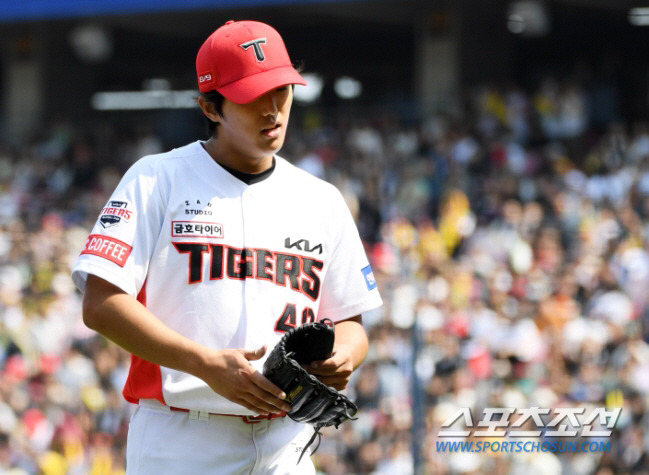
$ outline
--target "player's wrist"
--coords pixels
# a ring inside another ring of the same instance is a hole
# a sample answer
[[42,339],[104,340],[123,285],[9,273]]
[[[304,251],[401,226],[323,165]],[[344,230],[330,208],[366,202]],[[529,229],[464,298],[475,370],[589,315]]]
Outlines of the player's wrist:
[[180,370],[204,380],[214,373],[214,368],[218,366],[221,359],[219,353],[219,351],[197,344],[192,348],[191,348],[183,359],[183,368]]

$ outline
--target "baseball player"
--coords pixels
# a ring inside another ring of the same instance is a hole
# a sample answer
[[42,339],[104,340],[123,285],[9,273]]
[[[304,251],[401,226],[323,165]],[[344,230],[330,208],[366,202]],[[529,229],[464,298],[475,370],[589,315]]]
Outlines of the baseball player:
[[382,303],[355,224],[340,193],[333,186],[302,171],[277,155],[285,139],[295,84],[307,84],[291,62],[280,34],[267,24],[250,21],[228,22],[211,34],[199,50],[196,61],[200,108],[211,125],[210,137],[164,153],[142,157],[128,170],[104,207],[73,270],[73,280],[84,293],[83,316],[85,324],[132,353],[131,369],[122,394],[136,406],[128,431],[127,474],[219,474],[316,473],[309,456],[296,463],[314,430],[285,416],[288,396],[260,373],[267,351],[290,329],[303,323],[327,318],[336,323],[334,352],[330,358],[313,363],[308,370],[335,389],[343,389],[369,349],[360,314]]

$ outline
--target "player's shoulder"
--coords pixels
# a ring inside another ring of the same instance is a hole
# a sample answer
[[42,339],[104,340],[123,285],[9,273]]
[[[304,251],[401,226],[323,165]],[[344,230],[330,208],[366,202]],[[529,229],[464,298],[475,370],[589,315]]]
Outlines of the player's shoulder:
[[276,166],[281,173],[284,179],[290,180],[291,186],[304,188],[311,192],[315,192],[336,195],[340,194],[339,190],[332,184],[300,168],[279,156],[275,156],[276,160]]
[[200,142],[196,141],[180,147],[172,149],[168,151],[144,156],[140,158],[133,164],[133,168],[141,170],[149,169],[158,171],[162,168],[175,168],[180,166],[184,166],[185,161],[200,154],[204,153]]

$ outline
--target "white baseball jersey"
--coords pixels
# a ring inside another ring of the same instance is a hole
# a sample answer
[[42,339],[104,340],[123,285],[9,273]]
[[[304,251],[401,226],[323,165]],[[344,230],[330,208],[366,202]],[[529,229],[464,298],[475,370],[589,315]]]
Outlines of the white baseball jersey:
[[[237,348],[254,349],[266,344],[271,349],[285,331],[304,322],[328,318],[336,322],[380,306],[382,302],[354,221],[341,195],[335,187],[301,170],[279,157],[275,157],[275,170],[265,179],[248,186],[214,161],[198,141],[169,152],[143,157],[127,171],[100,215],[73,270],[73,280],[83,292],[88,274],[97,275],[135,297],[171,328],[193,340],[215,349]],[[123,393],[127,400],[136,403],[142,398],[154,398],[168,405],[217,413],[246,415],[252,412],[216,394],[200,379],[188,374],[156,365],[133,356],[129,375]],[[260,371],[264,360],[252,362]]]

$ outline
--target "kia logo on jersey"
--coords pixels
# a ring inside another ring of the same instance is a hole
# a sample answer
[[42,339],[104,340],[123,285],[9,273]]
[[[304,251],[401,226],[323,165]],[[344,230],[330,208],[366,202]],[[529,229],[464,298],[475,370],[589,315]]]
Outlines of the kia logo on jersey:
[[311,245],[308,239],[299,239],[291,243],[291,237],[286,237],[284,244],[286,249],[290,249],[295,248],[300,251],[304,250],[306,252],[312,252],[319,251],[319,254],[322,254],[323,250],[323,247],[321,243],[316,245]]

